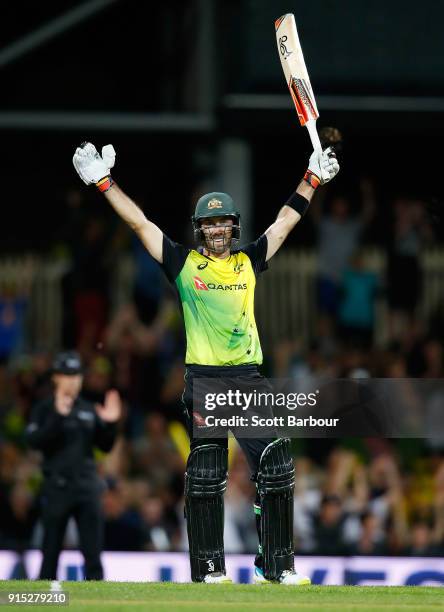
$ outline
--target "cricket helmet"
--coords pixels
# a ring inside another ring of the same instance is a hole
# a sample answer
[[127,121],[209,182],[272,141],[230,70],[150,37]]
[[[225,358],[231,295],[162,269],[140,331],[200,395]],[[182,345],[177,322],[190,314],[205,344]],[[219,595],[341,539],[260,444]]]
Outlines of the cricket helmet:
[[231,232],[231,237],[225,239],[224,248],[238,245],[240,238],[241,229],[240,220],[240,214],[236,208],[231,196],[222,192],[212,192],[202,196],[198,201],[196,205],[195,213],[191,218],[193,226],[195,241],[212,251],[217,251],[204,233],[201,227],[201,221],[207,218],[218,217],[226,217],[233,219],[233,224],[230,228]]

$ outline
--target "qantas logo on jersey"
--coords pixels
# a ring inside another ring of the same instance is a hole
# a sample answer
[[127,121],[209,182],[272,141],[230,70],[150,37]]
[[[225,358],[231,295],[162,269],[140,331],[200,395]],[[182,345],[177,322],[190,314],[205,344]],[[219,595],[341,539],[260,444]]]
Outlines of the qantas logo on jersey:
[[204,281],[201,280],[198,276],[194,276],[193,278],[196,289],[208,291],[208,288]]
[[206,291],[211,290],[245,290],[247,289],[247,283],[243,283],[239,284],[238,283],[232,284],[227,284],[223,285],[221,284],[216,285],[215,283],[207,283],[207,284],[203,281],[198,276],[194,276],[193,279],[195,286],[197,290],[202,290]]

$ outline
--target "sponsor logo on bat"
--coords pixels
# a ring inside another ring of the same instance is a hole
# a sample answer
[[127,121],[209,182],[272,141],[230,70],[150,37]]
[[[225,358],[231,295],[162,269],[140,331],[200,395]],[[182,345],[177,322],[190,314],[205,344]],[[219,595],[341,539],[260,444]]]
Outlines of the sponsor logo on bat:
[[292,77],[289,84],[290,92],[294,101],[301,125],[304,125],[311,118],[316,119],[318,115],[308,87],[304,79],[299,79]]
[[293,52],[288,50],[285,43],[287,42],[287,36],[285,35],[279,38],[279,46],[280,52],[284,59],[288,59],[288,58]]

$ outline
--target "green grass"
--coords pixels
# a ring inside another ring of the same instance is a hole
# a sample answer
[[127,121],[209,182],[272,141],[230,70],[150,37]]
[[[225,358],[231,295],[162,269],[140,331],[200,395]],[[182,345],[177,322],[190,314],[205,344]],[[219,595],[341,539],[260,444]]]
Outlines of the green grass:
[[[294,609],[302,610],[346,612],[352,611],[367,612],[427,611],[444,609],[444,590],[439,587],[339,587],[328,586],[288,587],[280,585],[223,585],[151,583],[71,582],[63,582],[63,587],[70,597],[70,604],[64,608],[70,612],[99,610],[116,612],[126,610],[133,612],[140,610],[147,612],[174,611],[237,612],[248,610],[259,612],[263,610],[277,611]],[[0,581],[0,593],[21,591],[26,592],[37,590],[48,591],[49,582],[25,581]],[[25,609],[23,605],[4,605],[0,610]],[[55,609],[50,606],[27,605],[26,610],[40,609]]]

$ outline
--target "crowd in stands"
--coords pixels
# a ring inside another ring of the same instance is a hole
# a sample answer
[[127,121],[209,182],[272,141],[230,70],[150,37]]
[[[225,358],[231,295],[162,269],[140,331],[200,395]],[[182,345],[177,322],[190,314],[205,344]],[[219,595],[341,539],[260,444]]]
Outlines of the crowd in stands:
[[[110,455],[97,455],[98,469],[107,485],[102,498],[105,521],[105,550],[174,551],[187,549],[183,509],[183,477],[188,449],[182,410],[184,338],[180,312],[160,270],[138,242],[120,227],[111,233],[105,219],[88,216],[77,193],[69,194],[71,217],[58,235],[72,263],[64,281],[64,312],[63,341],[66,348],[78,348],[87,364],[83,395],[93,401],[100,401],[107,388],[118,388],[125,408],[117,442]],[[417,316],[417,306],[421,299],[421,268],[418,261],[424,244],[440,242],[421,202],[401,196],[392,203],[392,235],[387,239],[388,267],[384,280],[365,269],[360,252],[363,236],[370,235],[375,206],[371,183],[362,181],[362,212],[352,216],[347,199],[337,196],[327,205],[318,201],[313,208],[313,221],[317,228],[319,261],[317,334],[308,346],[302,346],[298,338],[279,338],[266,354],[265,374],[275,377],[334,376],[443,379],[443,321],[439,314],[425,322]],[[444,439],[432,436],[428,439],[355,439],[293,440],[296,475],[294,524],[296,554],[444,556]],[[26,298],[3,284],[0,297],[0,548],[20,551],[40,545],[39,490],[41,479],[39,454],[25,447],[24,430],[34,404],[50,392],[51,351],[32,345],[26,338]],[[243,454],[234,443],[230,450],[230,478],[225,500],[225,540],[227,552],[256,552],[257,546],[253,509],[254,489]],[[135,276],[131,300],[113,310],[111,304],[113,264],[121,251],[133,253]],[[374,347],[373,299],[384,286],[388,296],[390,338],[385,347]],[[77,548],[78,538],[74,523],[69,523],[64,546]],[[444,402],[438,401],[434,409],[439,419]]]

